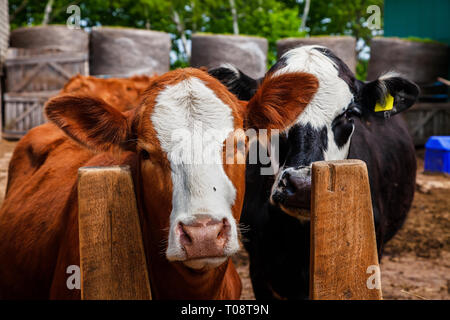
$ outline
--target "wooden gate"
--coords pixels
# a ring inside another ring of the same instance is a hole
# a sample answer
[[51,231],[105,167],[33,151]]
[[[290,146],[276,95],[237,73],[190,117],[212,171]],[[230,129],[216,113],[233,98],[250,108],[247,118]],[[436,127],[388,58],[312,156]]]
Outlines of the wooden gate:
[[79,73],[85,75],[89,74],[88,54],[80,52],[63,52],[58,49],[47,48],[45,49],[33,49],[9,48],[6,61],[6,83],[5,81],[6,90],[4,100],[5,103],[3,111],[4,116],[3,123],[3,137],[9,139],[17,139],[24,135],[30,129],[45,122],[45,118],[43,115],[43,107],[46,101],[51,97],[57,94],[71,77]]
[[7,93],[4,94],[4,114],[3,137],[7,139],[19,139],[26,134],[29,129],[42,124],[46,122],[46,121],[43,111],[43,107],[46,101],[53,96],[57,95],[59,91],[45,91],[41,92]]

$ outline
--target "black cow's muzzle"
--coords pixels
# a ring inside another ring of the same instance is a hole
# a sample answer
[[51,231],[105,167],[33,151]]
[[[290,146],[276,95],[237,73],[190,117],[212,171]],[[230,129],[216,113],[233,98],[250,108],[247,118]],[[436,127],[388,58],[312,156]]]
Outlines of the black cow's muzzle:
[[304,174],[300,175],[293,171],[285,170],[282,174],[281,178],[278,181],[277,185],[273,190],[271,197],[271,201],[273,205],[278,205],[282,210],[291,215],[297,216],[299,215],[304,216],[309,214],[311,203],[311,178],[309,174],[305,175]]

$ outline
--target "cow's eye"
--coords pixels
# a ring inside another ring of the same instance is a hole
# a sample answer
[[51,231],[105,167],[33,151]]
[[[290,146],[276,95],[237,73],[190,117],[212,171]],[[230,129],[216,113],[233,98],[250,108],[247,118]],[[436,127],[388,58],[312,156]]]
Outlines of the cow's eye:
[[354,128],[354,120],[349,116],[346,113],[334,119],[334,120],[332,124],[332,130],[334,135],[334,139],[338,147],[342,147],[348,140]]
[[346,109],[345,114],[346,118],[349,118],[354,116],[359,117],[362,115],[362,112],[359,105],[354,103],[353,103]]
[[141,153],[140,151],[142,159],[147,160],[151,159],[150,158],[150,156],[149,152],[143,149],[142,151],[141,149]]

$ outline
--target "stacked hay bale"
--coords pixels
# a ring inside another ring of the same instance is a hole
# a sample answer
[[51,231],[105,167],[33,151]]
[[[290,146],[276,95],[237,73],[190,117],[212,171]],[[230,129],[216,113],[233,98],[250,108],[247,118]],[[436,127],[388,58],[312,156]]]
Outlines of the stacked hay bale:
[[[4,0],[0,0],[0,66],[3,64],[6,53],[7,47],[8,49],[9,37],[9,26],[8,5],[8,1]],[[0,70],[0,75],[1,73],[1,68]]]
[[268,41],[264,38],[249,36],[205,34],[194,34],[192,37],[192,54],[190,63],[192,67],[202,67],[213,68],[228,63],[233,65],[238,68],[251,77],[256,78],[263,77],[267,70],[267,61]]
[[[9,25],[8,4],[8,0],[0,0],[0,111],[2,110],[3,100],[2,90],[2,86],[3,80],[2,82],[3,72],[3,65],[7,50],[9,41]],[[1,116],[1,111],[0,114],[0,130],[2,121]]]
[[410,80],[422,85],[437,81],[438,76],[446,79],[449,61],[449,49],[447,45],[442,43],[432,41],[395,38],[386,38],[378,37],[372,39],[370,44],[371,50],[371,56],[368,67],[368,80],[376,79],[380,75],[385,72],[393,70],[401,73]]
[[145,74],[150,76],[156,74],[162,74],[168,71],[170,66],[169,55],[170,54],[171,42],[169,34],[163,32],[117,27],[100,27],[92,29],[90,40],[90,67],[91,75],[110,77],[126,77]]

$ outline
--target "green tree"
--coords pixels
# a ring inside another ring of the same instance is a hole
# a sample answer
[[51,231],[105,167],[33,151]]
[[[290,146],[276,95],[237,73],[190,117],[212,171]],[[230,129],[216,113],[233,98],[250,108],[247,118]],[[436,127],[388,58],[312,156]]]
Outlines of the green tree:
[[[383,16],[384,0],[311,0],[308,18],[305,23],[307,32],[312,36],[317,35],[349,35],[353,36],[357,39],[358,43],[356,50],[359,59],[357,69],[357,77],[362,80],[366,78],[367,63],[367,59],[361,58],[360,53],[367,48],[373,36],[382,34],[383,22],[381,18],[381,30],[375,31],[370,30],[367,26],[367,21],[372,13],[367,13],[367,8],[372,5],[376,5],[380,7],[381,11],[381,16]],[[299,7],[302,13],[306,2],[305,0],[280,0],[288,7]]]
[[[276,41],[282,38],[289,37],[300,37],[306,34],[300,31],[301,19],[299,18],[298,7],[290,8],[280,1],[274,0],[235,0],[239,29],[240,34],[245,35],[251,35],[264,37],[268,39],[269,45],[268,63],[269,67],[276,61]],[[217,5],[209,11],[209,16],[204,25],[206,32],[219,33],[233,33],[233,25],[231,9],[227,0]]]
[[[358,39],[362,39],[367,45],[374,33],[368,28],[366,23],[370,15],[367,11],[367,8],[372,5],[378,5],[382,13],[384,0],[355,0],[349,1],[345,0],[317,1],[312,0],[309,16],[309,20],[305,23],[311,35],[319,35],[323,34],[338,35],[351,35]],[[362,48],[357,48],[358,54]]]

